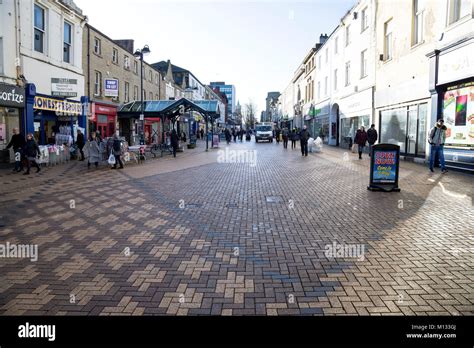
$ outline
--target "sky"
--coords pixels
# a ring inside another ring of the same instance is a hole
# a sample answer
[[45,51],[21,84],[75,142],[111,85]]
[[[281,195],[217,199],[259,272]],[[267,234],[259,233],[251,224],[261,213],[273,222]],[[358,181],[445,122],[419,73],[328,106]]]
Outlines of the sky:
[[148,44],[152,52],[144,58],[149,64],[170,59],[173,64],[191,71],[202,83],[207,84],[212,81],[223,81],[236,86],[236,97],[242,105],[252,100],[257,106],[259,115],[261,110],[265,110],[265,99],[268,91],[283,91],[289,83],[298,66],[309,51],[319,40],[320,33],[331,33],[344,15],[356,2],[355,0],[96,0],[74,0],[89,19],[89,23],[113,39],[134,39],[136,49]]

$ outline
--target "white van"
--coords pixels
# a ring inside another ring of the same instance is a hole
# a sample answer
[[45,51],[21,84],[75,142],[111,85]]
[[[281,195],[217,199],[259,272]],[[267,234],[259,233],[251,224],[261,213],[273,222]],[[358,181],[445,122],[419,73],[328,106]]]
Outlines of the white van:
[[260,141],[266,141],[273,142],[273,123],[269,122],[263,122],[256,125],[255,128],[256,133],[255,138],[257,144]]

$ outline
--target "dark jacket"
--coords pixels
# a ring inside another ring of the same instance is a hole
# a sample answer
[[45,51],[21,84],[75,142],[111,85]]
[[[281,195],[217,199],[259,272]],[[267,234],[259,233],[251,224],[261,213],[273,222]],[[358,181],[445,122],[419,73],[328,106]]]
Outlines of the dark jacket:
[[79,148],[82,149],[84,147],[85,143],[84,134],[81,133],[77,135],[76,143]]
[[368,128],[367,135],[368,139],[367,139],[369,144],[373,145],[378,139],[378,134],[376,130],[371,128],[369,130]]
[[19,149],[23,149],[26,143],[25,138],[20,134],[14,134],[11,139],[7,146],[7,150],[8,149],[13,146],[13,148],[15,151]]
[[355,143],[361,146],[365,146],[368,138],[367,133],[368,132],[362,131],[359,129],[356,134],[354,141],[354,143]]
[[26,143],[24,153],[26,157],[31,157],[35,158],[38,155],[40,155],[40,151],[38,146],[35,140],[33,139],[26,141]]
[[229,130],[230,129],[225,129],[225,132],[224,130],[226,140],[229,141],[231,138],[231,134]]
[[300,139],[300,135],[297,131],[293,131],[292,136],[292,140],[295,141],[299,141]]
[[300,140],[304,142],[307,142],[310,137],[309,131],[304,129],[302,131],[301,129],[300,136]]
[[179,138],[176,131],[174,129],[171,134],[171,145],[173,148],[177,148],[179,144]]
[[122,141],[119,139],[115,139],[114,138],[112,147],[113,149],[113,154],[117,156],[121,155],[122,151]]

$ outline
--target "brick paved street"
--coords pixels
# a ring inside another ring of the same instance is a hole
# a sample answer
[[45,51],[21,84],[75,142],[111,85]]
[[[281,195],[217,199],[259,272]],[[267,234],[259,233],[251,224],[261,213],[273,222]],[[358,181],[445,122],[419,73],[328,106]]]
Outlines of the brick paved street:
[[[219,163],[217,150],[203,152],[204,145],[173,158],[151,160],[142,165],[131,165],[120,171],[87,169],[83,161],[43,170],[40,175],[20,176],[4,170],[0,174],[1,189],[0,204],[0,244],[38,244],[39,260],[0,258],[0,313],[4,315],[310,315],[474,315],[474,248],[473,176],[455,172],[431,174],[423,165],[401,162],[399,194],[367,191],[369,161],[345,150],[325,147],[323,153],[302,158],[298,150],[285,149],[275,144],[257,144],[253,143],[231,144],[230,150],[257,150],[256,167],[249,163]],[[328,257],[325,251],[328,245],[353,245],[363,249],[363,254]]]

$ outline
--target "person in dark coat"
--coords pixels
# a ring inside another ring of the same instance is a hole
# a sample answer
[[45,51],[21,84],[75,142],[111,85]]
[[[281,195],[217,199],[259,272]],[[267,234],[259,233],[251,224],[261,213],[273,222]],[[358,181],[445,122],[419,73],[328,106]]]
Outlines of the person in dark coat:
[[27,136],[27,140],[25,145],[24,154],[26,158],[27,164],[27,171],[22,175],[29,175],[30,173],[31,164],[37,168],[37,174],[41,169],[37,162],[36,163],[36,158],[40,156],[40,152],[39,147],[33,137],[33,133],[29,133]]
[[7,149],[13,148],[15,159],[15,167],[14,172],[19,172],[23,171],[23,166],[22,162],[23,152],[26,142],[23,136],[19,133],[19,129],[17,128],[13,128],[13,135],[11,139],[6,148]]
[[362,153],[366,144],[368,137],[364,127],[362,125],[358,131],[357,132],[354,141],[354,143],[358,144],[358,147],[359,159],[362,159]]
[[121,159],[122,149],[122,142],[119,138],[117,134],[115,134],[113,138],[112,152],[113,152],[115,159],[115,163],[112,169],[117,169],[117,164],[121,165],[120,166],[119,169],[123,169],[124,168],[123,163]]
[[300,140],[302,156],[307,157],[308,155],[308,141],[310,137],[309,131],[307,130],[307,126],[305,125],[301,131],[300,134]]
[[237,134],[235,128],[232,128],[232,135],[234,142],[236,142]]
[[244,130],[242,129],[240,129],[239,134],[240,142],[243,142]]
[[375,126],[373,123],[367,132],[367,133],[369,148],[369,158],[371,155],[371,149],[378,139],[378,134],[375,128]]
[[201,128],[200,132],[201,136],[201,139],[204,139],[204,129]]
[[287,149],[289,137],[289,130],[285,127],[282,131],[283,145],[285,150],[286,149]]
[[226,128],[225,131],[224,131],[227,144],[229,145],[232,139],[232,136],[228,128]]
[[173,149],[173,156],[176,157],[177,147],[178,149],[179,143],[179,138],[177,133],[175,129],[173,129],[171,133],[171,145]]
[[85,145],[85,143],[84,134],[78,128],[77,133],[77,135],[76,144],[80,152],[81,156],[80,162],[85,160],[83,149]]

